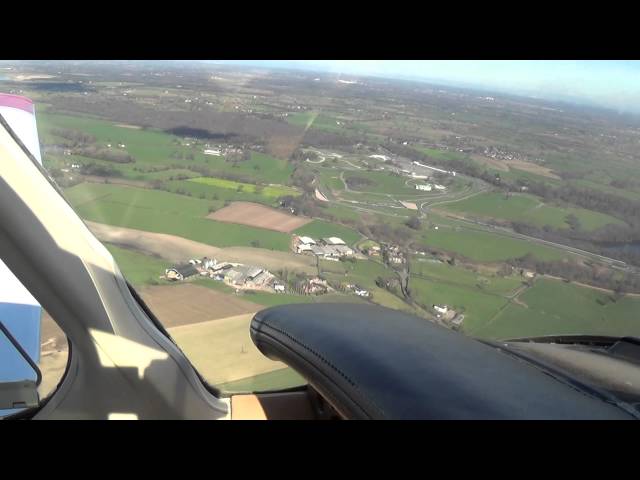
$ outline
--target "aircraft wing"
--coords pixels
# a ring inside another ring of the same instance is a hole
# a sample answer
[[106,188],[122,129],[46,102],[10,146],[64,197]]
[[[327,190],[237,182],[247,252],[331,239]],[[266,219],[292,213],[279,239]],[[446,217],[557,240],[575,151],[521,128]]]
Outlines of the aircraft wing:
[[[40,332],[42,308],[36,300],[0,259],[0,321],[35,363],[38,364],[40,359]],[[3,120],[0,124],[0,128],[10,128],[38,162],[42,163],[35,114],[34,104],[30,99],[20,96],[0,93],[0,115]],[[36,381],[37,375],[22,357],[4,334],[0,331],[0,387],[13,382]],[[5,406],[0,403],[0,417],[13,412],[1,409]]]

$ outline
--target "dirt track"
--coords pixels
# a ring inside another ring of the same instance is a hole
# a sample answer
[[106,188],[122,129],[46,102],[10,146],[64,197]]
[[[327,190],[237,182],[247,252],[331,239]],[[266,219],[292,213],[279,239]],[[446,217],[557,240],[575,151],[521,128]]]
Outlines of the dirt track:
[[245,202],[232,202],[231,204],[208,215],[207,218],[224,222],[241,224],[245,225],[288,233],[310,222],[313,219],[292,215],[257,203]]
[[177,236],[155,233],[86,221],[87,225],[99,240],[128,247],[149,255],[155,255],[172,262],[183,262],[189,258],[206,256],[215,258],[219,261],[225,261],[259,265],[271,270],[278,270],[284,268],[312,273],[315,271],[315,265],[312,257],[290,253],[250,247],[229,247],[223,249]]
[[128,246],[147,254],[157,255],[167,260],[174,262],[184,261],[195,256],[200,257],[206,256],[211,257],[217,256],[221,249],[216,247],[173,235],[149,232],[85,221],[89,228],[99,240],[106,242]]

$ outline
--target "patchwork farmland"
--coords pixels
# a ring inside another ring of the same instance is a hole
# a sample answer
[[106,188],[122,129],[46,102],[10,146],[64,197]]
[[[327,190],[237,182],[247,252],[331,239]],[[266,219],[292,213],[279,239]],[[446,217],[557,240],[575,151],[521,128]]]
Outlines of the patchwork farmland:
[[[10,84],[36,99],[44,164],[76,212],[107,247],[127,279],[144,294],[209,381],[235,388],[260,388],[302,381],[293,373],[258,356],[245,332],[252,313],[267,306],[300,302],[371,302],[410,313],[485,339],[551,333],[634,333],[637,329],[633,314],[638,291],[640,196],[636,126],[620,129],[605,116],[542,109],[532,100],[491,102],[471,95],[396,85],[371,79],[357,84],[318,76],[310,78],[271,73],[257,76],[211,67],[212,72],[166,71],[141,76],[139,81],[103,70],[78,67],[78,74],[50,72],[57,80]],[[279,293],[236,289],[209,272],[171,285],[164,271],[206,258],[270,271],[278,280]],[[342,240],[354,254],[332,257],[317,254],[331,236]],[[299,237],[308,237],[318,245],[294,252],[292,248]],[[305,295],[296,288],[322,284],[322,295]],[[68,85],[76,88],[58,90],[54,85]]]

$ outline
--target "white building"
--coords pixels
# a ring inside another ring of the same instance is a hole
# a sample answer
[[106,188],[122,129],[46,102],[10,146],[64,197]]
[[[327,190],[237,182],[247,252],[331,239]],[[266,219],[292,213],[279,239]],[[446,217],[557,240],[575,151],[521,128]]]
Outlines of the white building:
[[356,287],[355,290],[354,289],[356,295],[363,297],[367,297],[369,296],[369,292],[366,290],[360,287]]
[[414,172],[411,172],[411,177],[417,179],[428,179],[431,178],[427,175],[419,175]]
[[416,186],[415,184],[415,189],[423,191],[432,191],[432,185],[430,184],[417,184]]
[[433,309],[438,312],[442,314],[446,314],[448,312],[448,308],[445,304],[445,306],[433,305]]
[[440,190],[444,190],[447,188],[444,186],[440,185],[436,184],[435,186],[434,184],[435,189]]
[[305,236],[301,236],[296,239],[295,243],[296,251],[297,253],[301,253],[305,252],[312,251],[314,246],[316,246],[316,242],[312,238]]
[[345,245],[345,243],[341,238],[337,237],[327,237],[329,238],[324,238],[323,241],[328,245]]
[[305,252],[312,251],[312,245],[304,244],[298,244],[296,248],[297,253],[301,253]]
[[205,257],[204,259],[203,257],[203,267],[208,270],[209,269],[214,267],[216,263],[216,260],[214,259],[210,259]]
[[298,239],[301,244],[308,245],[314,245],[316,244],[315,240],[309,237],[305,236],[302,236],[298,237]]

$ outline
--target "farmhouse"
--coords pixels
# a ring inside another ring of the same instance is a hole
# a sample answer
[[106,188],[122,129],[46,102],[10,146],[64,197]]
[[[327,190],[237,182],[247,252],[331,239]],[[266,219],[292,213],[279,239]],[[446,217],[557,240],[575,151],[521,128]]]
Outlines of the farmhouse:
[[315,245],[316,243],[312,238],[305,236],[302,236],[298,237],[299,242],[306,245]]
[[369,291],[364,288],[356,284],[347,284],[346,287],[353,291],[355,294],[361,297],[369,297]]
[[326,247],[330,248],[332,252],[336,252],[339,256],[350,256],[354,254],[354,251],[349,247],[345,245],[332,245]]
[[354,291],[356,295],[363,297],[367,297],[369,296],[369,292],[365,289],[361,287],[357,286],[356,287]]
[[184,265],[179,265],[165,270],[165,275],[168,280],[180,281],[192,276],[200,274],[198,270],[194,265],[190,264],[186,264]]
[[382,253],[384,258],[386,262],[396,264],[401,264],[405,262],[404,254],[400,250],[399,246],[395,245],[384,245]]
[[451,321],[451,322],[454,326],[455,327],[459,328],[462,324],[464,320],[464,315],[456,315]]
[[442,306],[436,305],[435,304],[432,306],[434,310],[442,314],[446,314],[448,311],[449,310],[447,306],[446,305]]
[[221,156],[221,153],[219,149],[205,149],[203,153],[206,155]]
[[314,255],[324,257],[324,256],[328,256],[330,251],[324,246],[316,245],[312,245],[311,247],[310,245],[310,250]]
[[298,244],[296,247],[296,251],[297,253],[301,253],[309,251],[312,251],[312,247],[316,245],[300,244]]
[[345,245],[311,245],[311,251],[314,255],[328,259],[336,259],[341,257],[353,255],[353,250]]
[[369,246],[368,252],[369,256],[380,256],[380,252],[381,250],[380,246],[374,245],[370,247]]
[[234,266],[231,264],[226,262],[222,262],[214,265],[209,269],[213,272],[216,273],[224,274],[223,272],[232,268]]
[[293,244],[294,251],[301,253],[309,252],[324,259],[333,260],[341,257],[354,255],[354,251],[350,247],[349,248],[341,238],[335,237],[330,237],[324,238],[317,242],[312,238],[304,236],[294,237]]
[[530,270],[522,269],[520,272],[523,277],[530,279],[535,277],[536,275],[536,273],[535,272]]
[[457,325],[461,324],[463,319],[464,319],[464,315],[460,315],[454,310],[445,305],[440,306],[435,304],[431,307],[436,311],[436,318],[440,319],[454,323],[455,326],[457,321]]
[[226,275],[227,282],[235,286],[243,286],[248,283],[253,282],[262,272],[263,274],[264,269],[258,267],[243,265],[238,265],[229,270],[229,271]]
[[203,257],[202,261],[202,265],[204,269],[208,270],[213,269],[216,264],[216,260],[214,259],[210,259],[207,257]]
[[323,294],[328,293],[330,288],[328,285],[327,281],[317,277],[306,280],[300,286],[300,290],[305,294]]
[[308,251],[312,251],[312,246],[316,246],[316,242],[312,238],[304,236],[295,236],[293,241],[295,253],[302,253]]
[[222,279],[229,285],[239,289],[247,289],[268,290],[272,289],[278,292],[284,292],[284,285],[280,283],[274,275],[264,268],[250,265],[236,264],[228,264],[227,268],[215,272],[213,278]]

